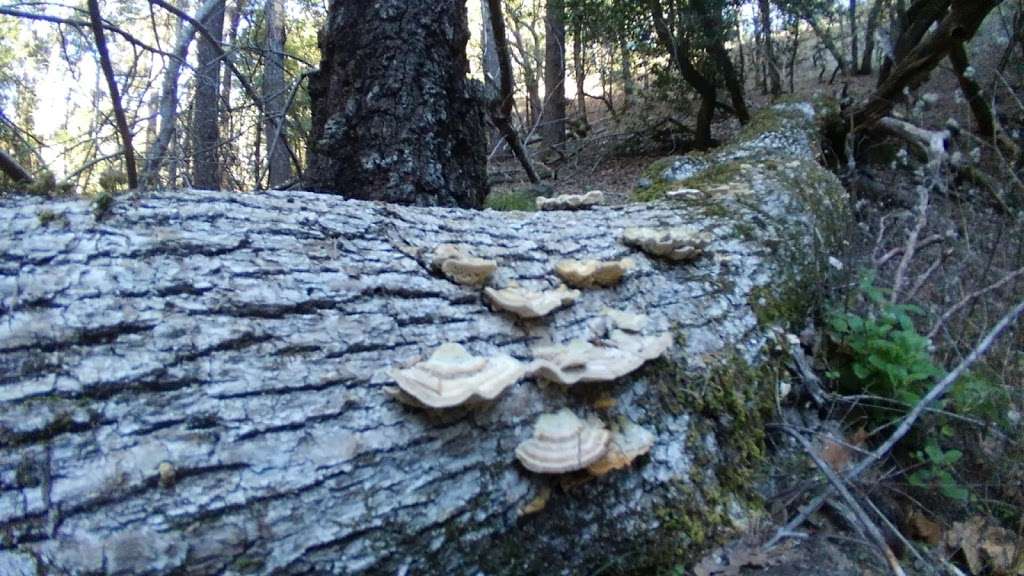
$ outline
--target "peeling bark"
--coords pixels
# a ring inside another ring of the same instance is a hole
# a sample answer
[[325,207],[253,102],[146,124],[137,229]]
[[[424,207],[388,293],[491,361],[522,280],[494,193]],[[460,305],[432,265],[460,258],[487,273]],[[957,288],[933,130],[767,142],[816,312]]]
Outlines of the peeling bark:
[[[744,518],[740,499],[713,504],[701,494],[726,493],[719,476],[738,465],[725,440],[730,433],[754,434],[726,415],[696,407],[707,389],[695,384],[731,351],[755,365],[765,360],[769,332],[754,311],[775,288],[790,286],[801,299],[820,278],[838,235],[825,224],[846,210],[836,180],[813,163],[813,122],[787,120],[775,131],[697,160],[708,164],[742,161],[741,178],[694,204],[671,201],[578,212],[505,213],[371,203],[303,192],[251,194],[170,190],[118,200],[100,223],[86,200],[0,197],[0,530],[5,536],[0,565],[8,573],[381,573],[588,573],[618,553],[642,554],[660,541],[673,551],[695,543],[668,523],[673,510],[692,510],[708,535]],[[606,305],[647,313],[650,333],[673,332],[677,343],[668,360],[611,385],[568,390],[523,380],[488,407],[431,415],[405,407],[384,393],[388,368],[452,340],[478,354],[502,351],[526,359],[531,345],[586,336]],[[635,258],[637,268],[617,288],[586,291],[580,301],[544,322],[521,322],[488,310],[477,291],[432,275],[415,254],[444,242],[460,242],[501,263],[495,282],[536,288],[553,285],[552,261],[563,258]],[[518,467],[512,455],[539,413],[565,407],[612,422],[626,417],[657,434],[652,453],[633,467],[568,489]],[[632,251],[616,240],[625,226],[693,225],[712,235],[705,257],[690,265],[671,265]],[[520,518],[519,510],[550,489],[546,510]],[[772,402],[774,381],[744,382]],[[602,395],[616,399],[613,408],[595,409],[593,400]],[[44,209],[60,216],[40,222]]]

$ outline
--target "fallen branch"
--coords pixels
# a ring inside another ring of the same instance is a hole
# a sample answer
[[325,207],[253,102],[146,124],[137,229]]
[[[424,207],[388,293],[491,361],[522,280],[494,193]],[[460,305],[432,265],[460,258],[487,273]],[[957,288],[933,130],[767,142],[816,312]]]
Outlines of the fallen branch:
[[15,182],[23,182],[30,183],[34,180],[29,172],[14,158],[4,151],[0,149],[0,170]]
[[809,456],[835,490],[839,492],[843,500],[852,511],[856,519],[879,550],[894,574],[898,576],[904,576],[905,572],[877,526],[871,519],[860,504],[847,489],[843,479],[839,478],[830,465],[823,460],[810,443],[803,435],[791,427],[783,425],[778,427],[798,441]]

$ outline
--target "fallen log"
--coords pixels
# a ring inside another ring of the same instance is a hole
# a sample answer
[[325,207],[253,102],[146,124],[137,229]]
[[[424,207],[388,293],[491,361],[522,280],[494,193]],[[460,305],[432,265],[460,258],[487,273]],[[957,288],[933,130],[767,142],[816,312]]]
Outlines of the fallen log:
[[[800,316],[828,271],[827,258],[840,243],[847,216],[842,188],[815,160],[817,132],[809,105],[774,108],[741,143],[701,157],[681,182],[656,181],[655,189],[696,188],[658,201],[574,212],[513,213],[404,207],[301,192],[247,194],[178,190],[118,198],[104,213],[83,199],[0,198],[0,573],[275,573],[578,573],[696,560],[692,553],[716,535],[745,526],[758,512],[751,478],[762,456],[763,423],[775,400],[777,379],[769,351],[775,325]],[[647,315],[646,334],[673,334],[670,354],[611,384],[553,385],[522,379],[489,405],[432,412],[403,405],[385,392],[391,368],[454,341],[476,354],[504,353],[526,362],[535,346],[594,336],[595,323],[608,307]],[[454,284],[424,264],[423,255],[451,242],[499,263],[492,286],[554,287],[553,263],[564,258],[633,259],[635,266],[616,287],[584,289],[576,302],[539,320],[523,320],[489,309],[480,289]],[[565,407],[613,428],[629,421],[655,434],[653,449],[629,468],[599,476],[534,474],[516,462],[515,447],[529,436],[538,415]],[[708,236],[702,257],[684,264],[650,258],[618,241],[624,228],[693,226]],[[679,180],[679,164],[664,167],[665,176]]]

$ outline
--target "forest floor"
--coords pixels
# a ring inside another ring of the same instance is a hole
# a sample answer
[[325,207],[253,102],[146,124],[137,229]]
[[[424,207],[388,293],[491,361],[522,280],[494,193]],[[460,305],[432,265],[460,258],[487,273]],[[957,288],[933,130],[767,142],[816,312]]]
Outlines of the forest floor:
[[[871,304],[860,284],[865,276],[895,304],[912,306],[916,333],[930,337],[928,352],[937,366],[949,370],[966,355],[985,332],[1024,294],[1024,231],[1019,218],[996,209],[989,193],[944,171],[937,176],[900,141],[883,137],[860,149],[857,163],[844,166],[838,174],[849,192],[854,215],[848,252],[839,256],[844,270],[843,279],[831,288],[833,306],[873,317],[890,309]],[[924,575],[948,557],[959,563],[964,574],[975,572],[983,537],[957,548],[971,533],[978,517],[1002,526],[1024,542],[1024,505],[1024,329],[1006,335],[972,372],[971,382],[980,382],[970,406],[958,396],[947,412],[967,419],[931,420],[916,445],[934,442],[941,454],[958,453],[959,464],[943,466],[951,481],[925,490],[908,482],[911,472],[937,464],[908,449],[894,456],[888,471],[860,484],[860,491],[888,515],[896,530],[885,530],[907,573]],[[543,195],[604,191],[610,204],[626,203],[652,161],[689,150],[671,144],[679,134],[664,135],[641,109],[612,120],[595,108],[588,113],[595,123],[588,137],[570,143],[571,157],[558,163]],[[748,541],[770,538],[776,526],[770,525],[723,546],[706,557],[714,568],[696,574],[751,574],[785,576],[804,574],[883,574],[891,571],[853,527],[834,511],[817,515],[806,528],[809,538],[791,541],[766,556]],[[970,134],[972,122],[967,104],[957,96],[957,80],[948,67],[939,69],[908,103],[895,112],[917,125],[935,131],[956,125],[960,130],[948,152],[975,158],[977,165],[1002,183],[1014,178],[1014,170]],[[776,524],[794,513],[807,480],[814,475],[807,468],[787,478],[792,459],[802,457],[799,447],[778,437],[769,475],[780,477],[767,500]],[[855,409],[826,414],[791,406],[820,429],[832,429],[841,442],[870,446],[872,438],[885,438],[887,425],[862,435],[871,418]],[[1024,144],[1024,109],[1020,77],[1010,80],[986,73],[983,65],[980,76],[1001,78],[1003,88],[992,82],[997,114],[1007,133]],[[823,314],[791,329],[809,335],[814,370],[823,377],[830,370],[828,321]],[[796,96],[809,99],[824,95],[840,98],[842,78],[833,86],[811,77],[797,81]],[[857,77],[847,80],[846,95],[854,99],[873,88],[875,77]],[[715,125],[714,135],[725,143],[740,128],[736,121],[728,118]],[[522,180],[496,185],[495,190],[536,195],[538,190]],[[930,546],[915,544],[929,560],[923,563],[908,555],[902,538],[930,542]],[[511,158],[492,163],[492,173],[519,174],[518,166]],[[747,86],[752,110],[772,103],[755,86]],[[970,496],[960,500],[937,495],[938,489],[966,488]],[[989,574],[1009,573],[986,565]],[[683,115],[675,126],[687,125]]]

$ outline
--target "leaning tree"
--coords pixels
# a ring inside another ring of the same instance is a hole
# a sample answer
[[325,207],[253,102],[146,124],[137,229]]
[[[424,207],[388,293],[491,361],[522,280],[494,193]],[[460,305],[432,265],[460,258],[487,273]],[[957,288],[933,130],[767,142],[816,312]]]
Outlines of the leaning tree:
[[380,200],[404,204],[479,207],[487,192],[483,109],[478,91],[467,81],[468,63],[465,48],[469,35],[465,0],[442,0],[431,2],[406,2],[398,0],[357,0],[332,3],[320,41],[322,60],[319,70],[309,82],[313,122],[305,184],[311,190],[339,193],[352,198]]

